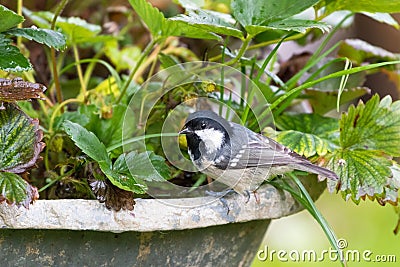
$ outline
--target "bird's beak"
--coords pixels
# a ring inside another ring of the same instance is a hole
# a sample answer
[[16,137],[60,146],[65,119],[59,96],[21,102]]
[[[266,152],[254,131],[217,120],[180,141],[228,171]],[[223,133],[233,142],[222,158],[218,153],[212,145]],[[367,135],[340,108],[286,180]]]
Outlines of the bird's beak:
[[185,134],[185,135],[190,133],[193,131],[191,131],[185,126],[180,132],[179,130],[179,134]]

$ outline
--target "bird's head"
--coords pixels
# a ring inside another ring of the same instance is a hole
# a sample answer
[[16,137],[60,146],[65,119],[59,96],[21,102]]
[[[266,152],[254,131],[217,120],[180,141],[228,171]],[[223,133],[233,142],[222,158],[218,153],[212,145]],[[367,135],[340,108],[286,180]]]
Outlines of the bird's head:
[[231,131],[231,127],[228,121],[211,111],[198,111],[189,115],[182,130],[178,133],[186,135],[189,150],[193,156],[194,160],[198,159],[202,155],[216,155],[222,147],[230,142],[229,136]]

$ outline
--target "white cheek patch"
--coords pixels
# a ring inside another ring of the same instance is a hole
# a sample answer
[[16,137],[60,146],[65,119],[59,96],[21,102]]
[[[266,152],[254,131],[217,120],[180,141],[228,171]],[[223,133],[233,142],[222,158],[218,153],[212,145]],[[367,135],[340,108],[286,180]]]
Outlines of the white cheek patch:
[[195,131],[195,134],[198,135],[203,142],[208,153],[215,153],[216,151],[222,147],[224,136],[224,134],[220,131],[219,131],[212,128],[210,129],[199,130]]

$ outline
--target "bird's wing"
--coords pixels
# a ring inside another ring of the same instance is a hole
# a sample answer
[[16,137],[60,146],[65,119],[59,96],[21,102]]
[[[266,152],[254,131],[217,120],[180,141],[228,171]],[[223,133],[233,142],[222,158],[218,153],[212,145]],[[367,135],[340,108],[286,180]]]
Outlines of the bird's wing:
[[235,140],[239,140],[240,144],[236,146],[232,146],[232,156],[229,163],[229,168],[243,168],[267,166],[282,166],[290,164],[309,162],[288,148],[265,136],[255,133],[240,125],[231,123],[235,137]]

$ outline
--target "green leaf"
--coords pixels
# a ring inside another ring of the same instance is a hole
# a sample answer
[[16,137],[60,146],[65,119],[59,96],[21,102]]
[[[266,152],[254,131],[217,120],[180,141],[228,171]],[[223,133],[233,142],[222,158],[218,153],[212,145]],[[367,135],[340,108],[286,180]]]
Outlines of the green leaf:
[[316,155],[323,156],[334,150],[335,144],[338,137],[338,123],[337,119],[325,117],[323,117],[317,114],[297,114],[295,115],[282,115],[276,120],[276,124],[279,129],[283,129],[286,131],[279,132],[277,136],[277,141],[290,148],[299,154],[308,157]]
[[49,29],[51,28],[51,24],[50,22],[54,16],[54,14],[50,12],[46,11],[43,11],[33,12],[25,7],[22,8],[22,9],[24,16],[30,19],[33,23],[41,28],[45,28]]
[[66,133],[69,135],[76,145],[78,147],[87,155],[91,158],[99,163],[100,167],[103,167],[108,166],[107,169],[111,169],[111,161],[107,154],[106,147],[100,141],[94,133],[89,131],[80,125],[76,123],[70,121],[66,121],[63,123],[63,127]]
[[146,192],[146,186],[137,182],[136,181],[129,172],[122,172],[115,168],[111,169],[107,165],[103,164],[99,164],[100,168],[102,171],[111,182],[111,183],[119,188],[124,190],[129,191],[140,194],[142,194]]
[[369,62],[369,63],[389,61],[399,60],[400,56],[392,53],[379,47],[370,44],[362,40],[356,39],[347,39],[341,43],[338,53],[338,55],[348,58],[357,64],[360,65],[365,62]]
[[122,49],[118,47],[118,40],[112,40],[107,42],[106,43],[104,49],[106,55],[116,67],[117,71],[125,70],[130,69],[137,64],[142,52],[140,48],[136,46],[126,46],[122,48]]
[[340,146],[342,147],[326,157],[328,161],[328,167],[340,176],[340,182],[329,182],[328,187],[332,192],[336,188],[341,191],[346,199],[350,198],[357,203],[366,196],[368,196],[373,199],[377,199],[379,203],[383,204],[387,202],[393,203],[397,203],[397,191],[399,187],[399,170],[397,165],[392,162],[392,156],[400,156],[400,101],[392,102],[391,96],[387,96],[380,101],[378,95],[374,95],[365,105],[361,100],[357,106],[350,106],[347,113],[342,115],[340,122]]
[[307,30],[313,28],[319,29],[324,33],[329,31],[331,26],[323,22],[314,21],[310,20],[292,19],[287,19],[280,21],[276,21],[268,23],[267,27],[271,29],[277,30],[292,31],[303,33],[306,33]]
[[356,108],[354,105],[349,107],[348,112],[342,115],[340,122],[340,144],[343,149],[349,148],[354,149],[359,149],[378,150],[392,156],[400,156],[400,100],[393,103],[391,97],[387,96],[379,102],[379,95],[375,95],[365,104],[360,101]]
[[244,38],[242,31],[234,27],[235,21],[233,18],[226,14],[221,13],[213,11],[209,11],[200,9],[194,10],[189,10],[187,15],[180,15],[171,19],[177,21],[182,21],[208,32],[212,32],[218,34],[232,36],[242,39]]
[[23,179],[18,175],[13,173],[7,172],[0,172],[0,203],[4,201],[9,204],[13,204],[22,205],[28,209],[29,204],[31,203],[39,197],[37,189],[29,184]]
[[166,20],[164,16],[158,9],[154,7],[148,2],[144,0],[129,0],[130,4],[146,25],[150,32],[151,32],[153,36],[161,36],[165,35]]
[[155,154],[151,151],[147,151],[138,154],[130,152],[126,157],[126,162],[129,167],[130,171],[135,178],[146,181],[163,181],[170,178],[170,172],[168,166],[165,162],[164,158]]
[[11,39],[5,38],[4,35],[0,34],[0,69],[9,72],[19,72],[31,70],[32,66],[27,58],[24,57],[20,51],[16,46],[11,45]]
[[30,40],[34,40],[36,42],[47,45],[48,47],[52,47],[58,50],[61,49],[61,50],[65,49],[66,45],[66,41],[64,35],[58,32],[46,29],[30,28],[17,28],[15,29],[11,29],[4,33],[4,34],[8,34],[16,36],[20,36]]
[[186,22],[177,20],[167,19],[164,16],[158,9],[154,7],[148,2],[144,0],[129,0],[131,5],[146,25],[147,27],[154,37],[182,36],[183,37],[203,39],[211,39],[220,40],[221,38],[214,34],[209,33],[203,30],[190,25]]
[[38,120],[32,119],[30,118],[18,108],[15,104],[9,103],[3,103],[3,109],[0,109],[0,172],[5,172],[20,173],[24,172],[27,168],[31,167],[35,164],[44,145],[41,141],[43,135],[41,130],[39,130],[39,125]]
[[101,28],[99,25],[91,24],[84,20],[80,18],[76,17],[70,17],[66,19],[59,17],[57,21],[56,25],[62,29],[68,39],[69,43],[76,44],[89,42],[91,38],[95,37],[101,32]]
[[386,0],[375,1],[373,0],[361,0],[357,1],[347,0],[326,0],[326,12],[329,13],[340,10],[347,10],[355,12],[369,12],[374,13],[378,12],[385,13],[395,13],[400,12],[400,1]]
[[180,64],[179,60],[175,57],[171,55],[162,53],[159,53],[158,56],[162,67],[165,69],[169,67],[176,66],[174,65]]
[[17,26],[19,24],[23,22],[24,20],[24,18],[11,10],[2,5],[0,5],[0,33]]
[[261,25],[268,26],[268,23],[274,21],[283,20],[301,12],[317,3],[320,0],[306,0],[302,1],[290,0],[270,1],[258,0],[231,0],[231,6],[233,15],[245,28],[249,25]]
[[392,172],[390,168],[393,165],[391,161],[382,155],[382,152],[373,150],[359,150],[339,149],[327,157],[328,162],[327,166],[339,176],[340,183],[333,181],[328,181],[328,188],[333,192],[338,186],[345,199],[351,198],[355,203],[359,203],[360,199],[366,196],[375,197],[382,200],[388,198],[392,198],[386,194],[391,192],[390,188],[386,188],[390,185],[390,180],[392,176]]

